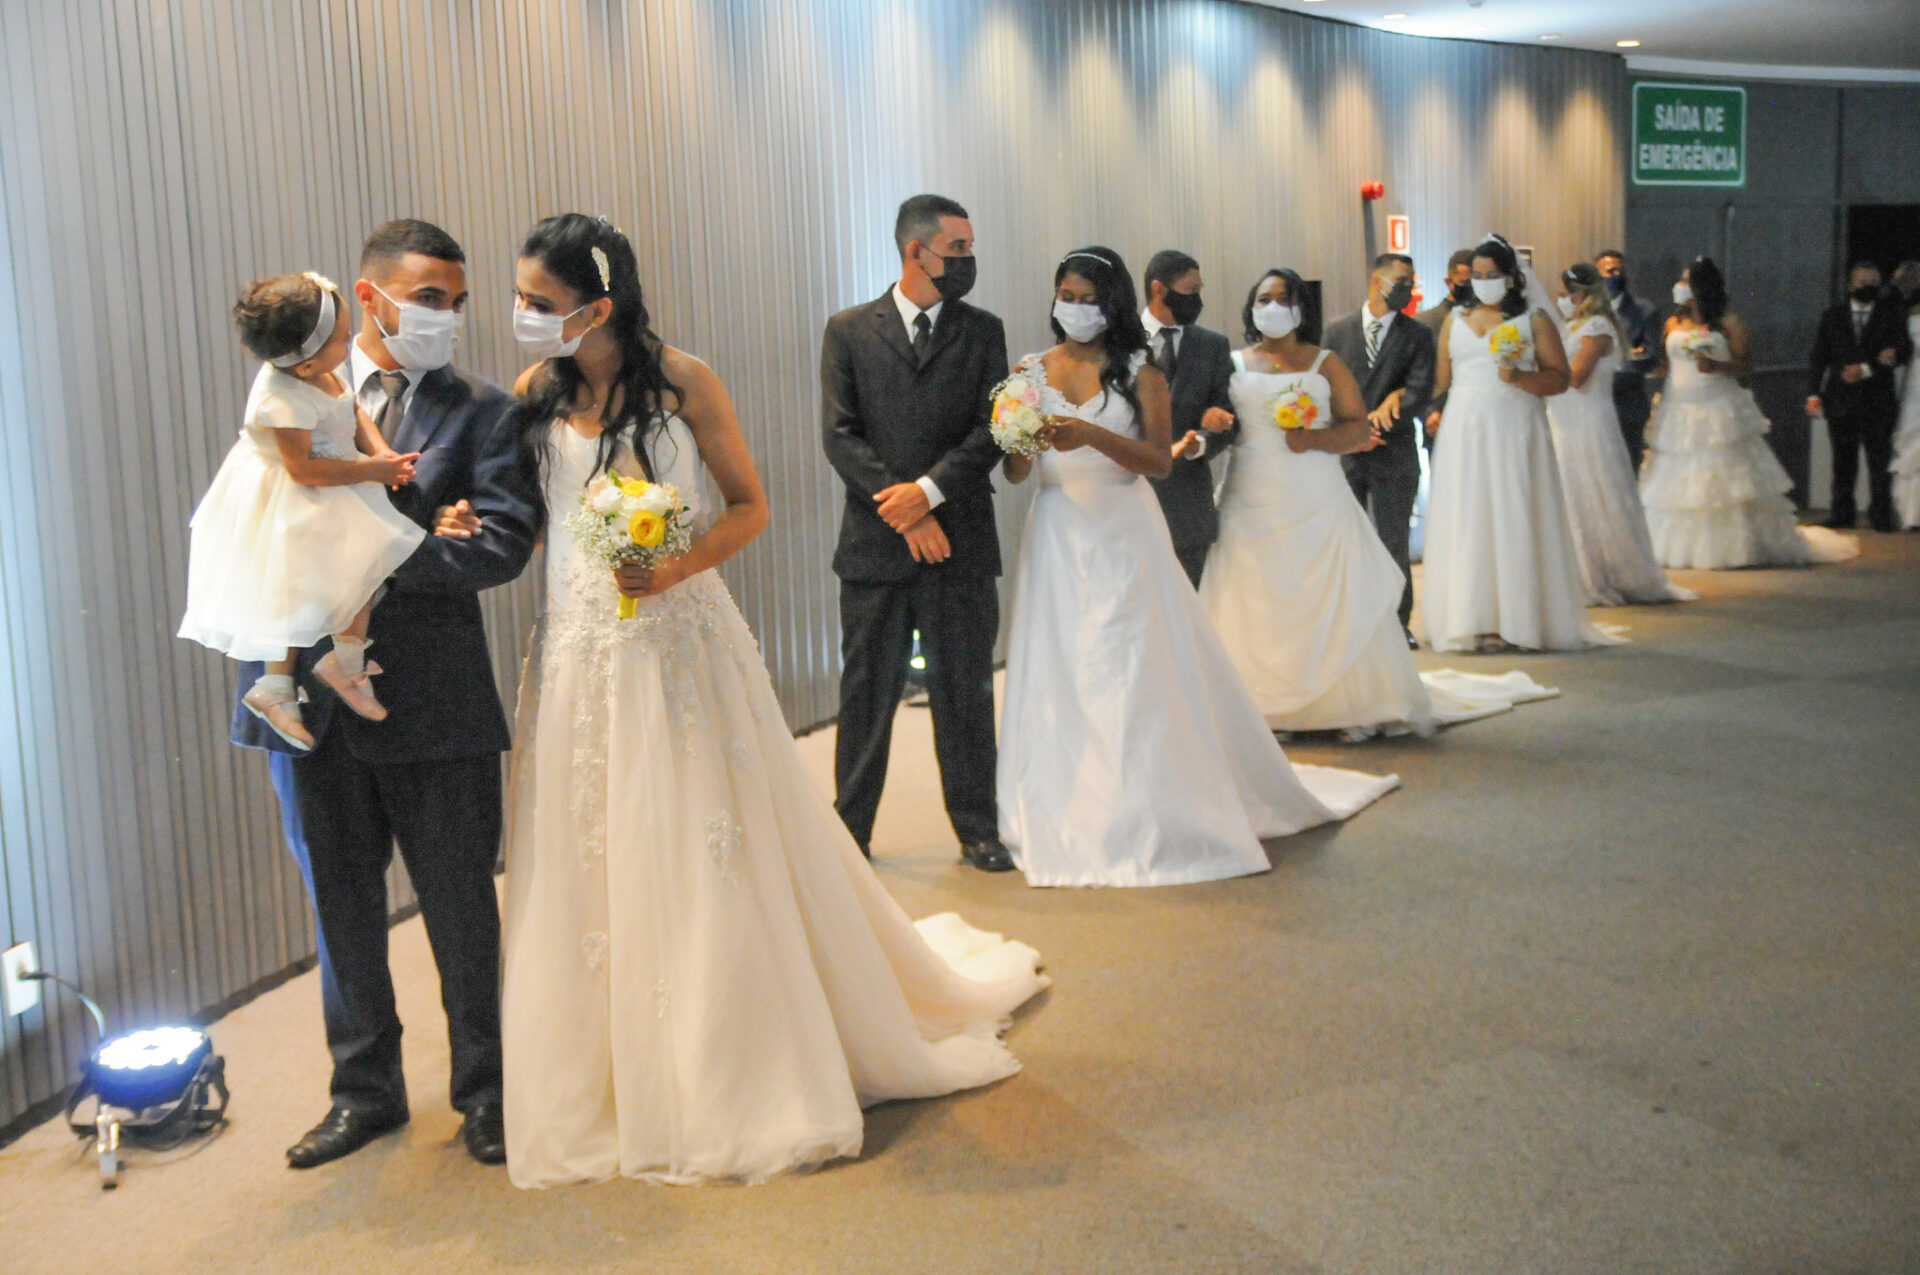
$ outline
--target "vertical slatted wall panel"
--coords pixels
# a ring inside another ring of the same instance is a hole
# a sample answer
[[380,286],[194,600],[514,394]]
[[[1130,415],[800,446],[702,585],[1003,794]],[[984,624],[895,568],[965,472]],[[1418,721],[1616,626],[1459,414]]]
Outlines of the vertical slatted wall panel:
[[[171,636],[184,599],[187,516],[233,438],[251,369],[229,332],[225,311],[247,279],[307,267],[350,280],[359,237],[384,218],[416,214],[446,225],[468,248],[474,301],[460,359],[502,381],[517,371],[507,318],[517,237],[540,215],[572,208],[609,214],[635,238],[659,330],[714,363],[732,388],[775,506],[771,532],[727,569],[797,728],[830,718],[837,694],[837,592],[828,568],[840,497],[817,446],[817,336],[826,314],[877,296],[892,278],[891,211],[903,195],[936,188],[971,207],[984,254],[978,301],[1005,316],[1015,354],[1043,346],[1052,264],[1072,245],[1103,241],[1140,268],[1157,247],[1182,246],[1201,258],[1211,287],[1208,323],[1232,331],[1250,277],[1272,263],[1324,280],[1330,308],[1357,304],[1366,273],[1359,182],[1385,180],[1392,210],[1411,212],[1420,271],[1435,280],[1450,249],[1499,227],[1556,266],[1620,234],[1623,70],[1597,55],[1408,39],[1215,0],[145,0],[0,1],[0,493],[0,941],[35,940],[46,963],[85,982],[125,1022],[215,1005],[312,953],[304,895],[282,848],[263,760],[224,744],[232,668]],[[0,1024],[0,1124],[60,1089],[85,1045],[78,1016],[58,1004]],[[511,692],[536,600],[526,581],[485,598],[500,684]],[[1016,552],[1026,493],[1007,493],[1000,518],[1008,554]]]

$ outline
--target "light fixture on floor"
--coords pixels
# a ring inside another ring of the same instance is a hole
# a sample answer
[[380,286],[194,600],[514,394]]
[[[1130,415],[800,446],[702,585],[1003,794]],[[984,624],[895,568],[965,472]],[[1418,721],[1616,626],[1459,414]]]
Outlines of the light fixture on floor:
[[[92,1138],[103,1190],[118,1186],[121,1140],[152,1149],[169,1150],[222,1125],[230,1097],[224,1074],[224,1059],[213,1051],[211,1038],[193,1026],[168,1025],[130,1032],[108,1039],[102,1008],[73,982],[45,970],[23,973],[25,979],[57,983],[79,998],[94,1018],[101,1043],[82,1066],[80,1079],[67,1106],[67,1121],[77,1136]],[[76,1114],[90,1097],[96,1104],[92,1123],[75,1120]]]

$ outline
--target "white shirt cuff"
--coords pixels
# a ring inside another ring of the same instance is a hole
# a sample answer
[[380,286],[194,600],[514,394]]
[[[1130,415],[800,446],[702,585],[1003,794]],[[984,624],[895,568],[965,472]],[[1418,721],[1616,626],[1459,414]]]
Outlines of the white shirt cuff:
[[929,509],[936,507],[944,502],[944,496],[937,484],[929,477],[923,476],[916,480],[917,484],[925,494],[929,503]]

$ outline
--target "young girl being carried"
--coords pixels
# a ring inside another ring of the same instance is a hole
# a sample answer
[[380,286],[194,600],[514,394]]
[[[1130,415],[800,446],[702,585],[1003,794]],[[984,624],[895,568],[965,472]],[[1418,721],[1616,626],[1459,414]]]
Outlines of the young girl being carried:
[[232,311],[244,348],[264,361],[247,400],[242,431],[192,518],[187,609],[178,633],[239,660],[264,660],[267,670],[241,700],[285,741],[304,752],[315,744],[300,714],[293,655],[331,635],[333,646],[312,670],[353,710],[374,721],[387,715],[366,680],[381,669],[366,660],[368,618],[377,589],[423,540],[425,532],[393,507],[381,487],[410,483],[417,454],[397,455],[353,401],[335,372],[348,352],[351,335],[343,299],[334,283],[308,272],[254,282]]

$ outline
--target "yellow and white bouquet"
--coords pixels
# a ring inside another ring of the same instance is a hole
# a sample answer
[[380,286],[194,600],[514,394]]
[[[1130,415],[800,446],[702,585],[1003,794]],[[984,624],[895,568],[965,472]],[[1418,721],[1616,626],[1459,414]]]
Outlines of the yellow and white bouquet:
[[992,402],[990,431],[995,442],[1003,451],[1015,456],[1032,456],[1045,449],[1046,444],[1039,434],[1044,421],[1041,405],[1045,384],[1044,369],[1034,360],[1025,360],[1014,372],[993,389],[991,397]]
[[1269,417],[1275,425],[1283,431],[1310,428],[1318,418],[1320,411],[1317,401],[1303,389],[1295,389],[1277,395],[1270,404]]
[[1687,359],[1713,358],[1717,357],[1717,349],[1713,331],[1707,328],[1696,328],[1688,331],[1680,343],[1680,352]]
[[[566,524],[583,554],[599,559],[611,569],[630,563],[650,567],[690,550],[692,538],[691,516],[675,485],[654,483],[641,478],[623,477],[612,468],[589,483]],[[618,618],[631,620],[637,613],[637,599],[620,597]]]
[[1516,323],[1502,323],[1489,333],[1489,349],[1496,363],[1503,367],[1519,369],[1532,356],[1532,343],[1527,334]]

